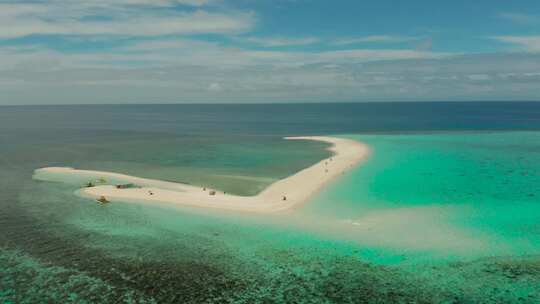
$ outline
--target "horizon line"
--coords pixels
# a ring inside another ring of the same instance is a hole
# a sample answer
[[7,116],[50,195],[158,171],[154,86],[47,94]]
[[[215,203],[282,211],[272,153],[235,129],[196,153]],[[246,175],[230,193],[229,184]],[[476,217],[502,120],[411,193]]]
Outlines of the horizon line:
[[322,104],[367,104],[412,103],[535,103],[540,102],[540,98],[539,100],[400,100],[362,101],[340,101],[336,102],[324,101],[315,101],[311,102],[307,101],[291,102],[197,102],[145,103],[132,103],[128,102],[124,103],[57,103],[35,104],[0,104],[3,107],[20,107],[51,106],[126,106],[161,105],[165,106],[166,105],[287,105]]

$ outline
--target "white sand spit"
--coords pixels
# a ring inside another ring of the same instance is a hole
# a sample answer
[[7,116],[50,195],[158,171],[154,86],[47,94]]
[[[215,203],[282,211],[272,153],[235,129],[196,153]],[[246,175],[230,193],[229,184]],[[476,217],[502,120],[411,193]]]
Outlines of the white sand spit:
[[80,189],[77,194],[84,197],[96,199],[103,196],[110,201],[132,201],[152,203],[167,203],[179,205],[263,213],[283,211],[302,204],[331,181],[338,177],[367,158],[369,154],[369,148],[364,144],[353,140],[341,138],[317,136],[307,137],[285,137],[290,140],[313,140],[327,142],[333,145],[328,149],[333,152],[332,156],[294,174],[276,182],[255,196],[240,196],[228,194],[213,189],[178,183],[136,177],[117,173],[76,169],[64,167],[52,167],[35,170],[34,178],[45,180],[57,173],[65,177],[71,175],[78,178],[82,176],[96,176],[106,179],[120,180],[140,186],[140,188],[117,189],[114,185],[101,185]]

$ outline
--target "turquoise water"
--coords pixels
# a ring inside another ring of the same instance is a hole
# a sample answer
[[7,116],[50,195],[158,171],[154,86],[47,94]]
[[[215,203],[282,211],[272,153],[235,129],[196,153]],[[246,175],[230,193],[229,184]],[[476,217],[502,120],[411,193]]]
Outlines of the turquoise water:
[[[281,140],[281,131],[270,135],[266,124],[258,128],[249,124],[231,125],[229,116],[223,117],[221,134],[212,126],[199,129],[203,134],[183,133],[192,123],[193,112],[185,117],[150,115],[141,130],[135,118],[132,126],[122,122],[124,112],[111,111],[120,123],[92,123],[81,116],[38,129],[32,127],[16,129],[15,119],[0,131],[0,202],[2,208],[0,214],[0,302],[15,303],[260,303],[538,303],[540,299],[540,175],[540,131],[441,131],[425,130],[412,133],[359,134],[344,126],[336,134],[368,143],[373,151],[369,160],[327,187],[309,203],[292,212],[265,216],[189,208],[126,203],[116,203],[102,206],[74,195],[79,182],[65,183],[38,182],[31,179],[32,170],[42,166],[63,165],[81,168],[116,171],[135,175],[212,186],[237,194],[254,194],[274,181],[328,156],[324,144]],[[305,118],[302,133],[320,132],[321,125]],[[274,127],[288,134],[298,134],[297,125]],[[188,126],[177,127],[176,122],[190,121]]]
[[494,255],[516,255],[538,254],[540,247],[540,173],[540,132],[503,132],[499,133],[477,133],[347,136],[362,141],[372,146],[373,154],[367,163],[322,193],[316,201],[306,207],[307,211],[359,223],[358,227],[365,229],[358,238],[374,243],[384,241],[385,245],[399,249],[402,245],[407,249],[420,249],[433,252],[439,250],[445,255],[449,253],[467,257]]

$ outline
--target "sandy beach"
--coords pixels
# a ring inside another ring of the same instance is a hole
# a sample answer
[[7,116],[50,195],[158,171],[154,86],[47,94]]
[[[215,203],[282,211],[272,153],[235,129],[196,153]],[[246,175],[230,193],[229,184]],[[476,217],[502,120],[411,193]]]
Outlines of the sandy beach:
[[357,141],[341,138],[318,136],[311,136],[307,137],[285,137],[289,140],[313,140],[326,142],[332,144],[329,149],[334,155],[281,180],[277,181],[255,196],[239,196],[224,193],[220,191],[204,187],[144,178],[110,172],[86,170],[79,170],[67,167],[52,167],[37,169],[34,174],[34,178],[38,180],[54,180],[55,175],[65,176],[96,178],[107,180],[119,180],[137,185],[137,188],[119,189],[113,185],[100,185],[80,189],[76,193],[83,197],[95,199],[103,197],[112,202],[117,201],[132,201],[154,203],[163,203],[199,207],[263,213],[283,211],[302,204],[319,191],[327,184],[364,160],[369,156],[370,151],[367,145]]

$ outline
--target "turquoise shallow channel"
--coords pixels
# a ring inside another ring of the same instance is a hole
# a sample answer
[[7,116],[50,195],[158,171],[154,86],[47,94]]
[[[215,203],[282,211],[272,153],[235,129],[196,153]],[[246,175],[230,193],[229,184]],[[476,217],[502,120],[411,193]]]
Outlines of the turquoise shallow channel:
[[430,258],[473,258],[489,256],[538,254],[540,249],[540,152],[540,132],[484,132],[480,133],[416,134],[408,135],[378,135],[346,136],[369,144],[373,152],[370,160],[327,189],[305,208],[307,212],[343,220],[360,229],[358,239],[373,245],[392,248],[401,253],[410,251],[413,256],[404,256],[404,261],[421,252],[428,253]]
[[532,130],[441,130],[375,133],[354,131],[345,127],[336,135],[365,142],[372,150],[370,158],[327,186],[309,202],[292,211],[269,215],[243,214],[213,210],[122,202],[102,206],[93,201],[76,197],[74,193],[85,181],[47,182],[32,180],[32,170],[39,167],[63,165],[86,169],[105,170],[146,177],[210,186],[236,194],[253,195],[275,181],[329,156],[325,144],[306,141],[285,141],[277,134],[251,134],[244,130],[239,133],[180,134],[172,129],[149,132],[130,127],[123,130],[88,128],[63,128],[29,132],[24,136],[13,136],[5,130],[0,138],[10,145],[0,145],[1,223],[3,232],[0,236],[0,303],[317,303],[540,303],[540,132]]

